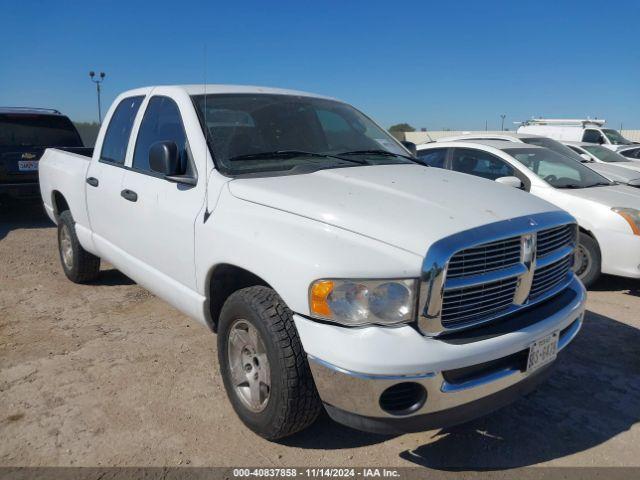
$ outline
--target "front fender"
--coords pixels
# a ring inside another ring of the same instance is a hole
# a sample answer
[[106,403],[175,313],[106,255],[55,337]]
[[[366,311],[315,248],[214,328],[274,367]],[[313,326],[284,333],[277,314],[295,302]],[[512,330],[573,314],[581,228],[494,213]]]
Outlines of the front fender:
[[311,219],[235,198],[225,189],[215,210],[207,222],[196,224],[196,241],[195,252],[198,289],[202,295],[207,295],[209,272],[219,264],[231,264],[242,268],[260,277],[273,287],[293,311],[305,315],[309,315],[308,290],[311,283],[319,278],[404,278],[419,277],[422,258],[415,254],[356,233],[339,228]]

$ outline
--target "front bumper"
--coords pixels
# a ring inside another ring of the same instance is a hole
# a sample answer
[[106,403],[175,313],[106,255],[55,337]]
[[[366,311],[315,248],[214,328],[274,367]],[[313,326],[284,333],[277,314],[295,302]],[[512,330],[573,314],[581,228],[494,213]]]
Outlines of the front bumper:
[[[444,427],[467,421],[499,408],[532,389],[550,373],[551,367],[544,367],[532,374],[526,373],[526,358],[529,346],[535,341],[554,332],[559,332],[558,350],[565,348],[577,334],[582,324],[586,294],[581,283],[576,278],[564,292],[547,302],[519,313],[499,323],[441,338],[424,337],[411,327],[349,329],[321,324],[296,316],[296,324],[309,359],[316,386],[329,414],[337,421],[358,429],[380,433],[394,433]],[[381,395],[390,387],[405,383],[419,384],[426,393],[426,399],[407,412],[391,414],[381,406]]]
[[602,260],[601,269],[602,273],[632,278],[640,278],[640,236],[609,230],[597,230],[595,233],[601,252]]

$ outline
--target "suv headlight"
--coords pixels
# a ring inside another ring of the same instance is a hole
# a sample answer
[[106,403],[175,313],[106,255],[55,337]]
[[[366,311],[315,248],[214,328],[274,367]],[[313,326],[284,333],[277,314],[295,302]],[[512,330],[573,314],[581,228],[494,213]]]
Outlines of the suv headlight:
[[619,207],[613,207],[611,210],[623,217],[627,222],[633,231],[634,235],[640,235],[640,211],[636,209],[631,208]]
[[389,325],[414,321],[417,299],[417,279],[354,280],[344,279],[322,279],[311,284],[309,291],[309,302],[311,315],[317,318],[328,320],[350,326],[364,325],[368,324]]

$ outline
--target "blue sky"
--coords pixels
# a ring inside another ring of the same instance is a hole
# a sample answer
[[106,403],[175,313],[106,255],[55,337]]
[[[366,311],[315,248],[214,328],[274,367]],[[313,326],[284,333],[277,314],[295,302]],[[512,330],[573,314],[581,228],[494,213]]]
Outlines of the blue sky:
[[210,83],[235,83],[295,88],[338,97],[357,106],[386,126],[405,121],[418,128],[484,129],[486,119],[490,129],[499,127],[501,113],[506,114],[506,124],[533,116],[578,117],[589,115],[607,119],[611,127],[640,128],[640,1],[607,2],[583,1],[401,1],[224,1],[85,1],[79,2],[12,0],[0,0],[3,40],[0,52],[0,104],[56,107],[76,120],[94,120],[97,116],[95,89],[87,76],[89,69],[108,73],[103,86],[103,104],[107,106],[120,91],[144,85],[203,82],[204,44],[207,48],[208,79]]

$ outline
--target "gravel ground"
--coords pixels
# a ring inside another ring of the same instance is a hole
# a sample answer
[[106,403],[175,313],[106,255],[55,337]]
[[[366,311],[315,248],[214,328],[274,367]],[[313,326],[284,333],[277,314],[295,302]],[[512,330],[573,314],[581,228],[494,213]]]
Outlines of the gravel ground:
[[325,415],[309,430],[279,443],[266,442],[245,428],[233,413],[219,378],[214,335],[106,264],[97,283],[81,286],[67,281],[58,262],[55,230],[38,207],[19,207],[20,214],[0,212],[0,466],[197,466],[422,466],[439,470],[494,469],[540,465],[569,466],[640,466],[640,281],[605,277],[590,293],[584,329],[572,345],[559,357],[556,374],[535,393],[490,416],[453,429],[389,437],[366,434],[333,424]]

